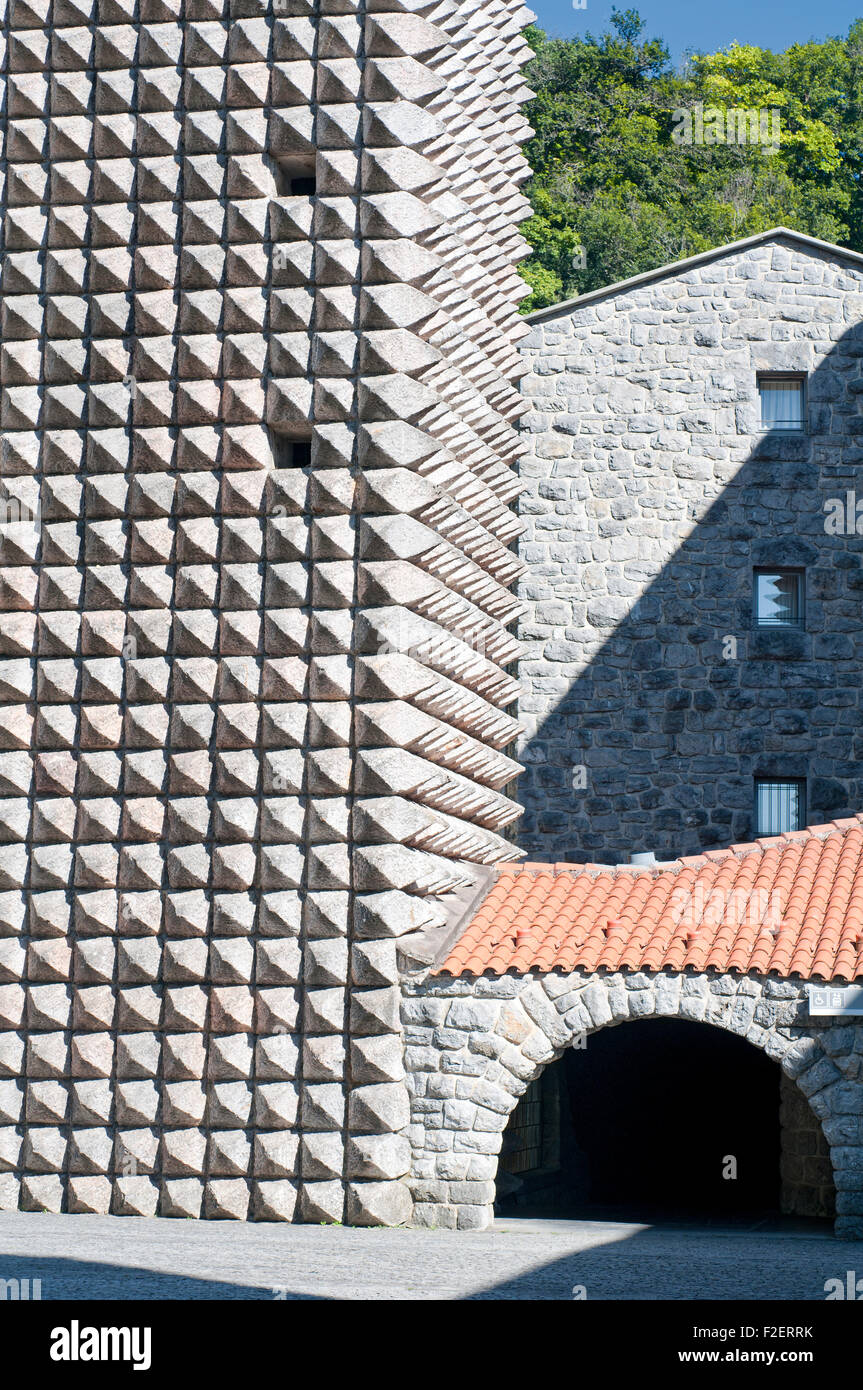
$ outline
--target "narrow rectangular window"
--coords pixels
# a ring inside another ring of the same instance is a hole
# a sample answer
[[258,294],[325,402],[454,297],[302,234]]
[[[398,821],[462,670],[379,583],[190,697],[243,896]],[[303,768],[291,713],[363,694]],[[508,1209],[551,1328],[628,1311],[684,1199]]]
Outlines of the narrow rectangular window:
[[755,782],[755,834],[760,837],[777,835],[803,829],[805,825],[806,813],[805,796],[806,784],[804,779],[777,780],[757,778]]
[[271,430],[270,434],[275,466],[277,469],[296,468],[306,468],[311,466],[311,440],[296,438]]
[[285,159],[275,159],[272,165],[276,182],[278,196],[298,196],[313,197],[316,193],[316,173],[314,161]]
[[291,442],[290,451],[290,467],[306,468],[311,466],[311,441],[307,440],[299,440]]
[[801,376],[774,376],[759,376],[758,383],[761,411],[761,428],[768,431],[800,433],[805,430],[805,379]]
[[316,178],[312,175],[301,175],[290,178],[288,191],[291,196],[314,196],[316,191]]
[[792,569],[765,570],[754,571],[754,622],[757,627],[778,627],[803,628],[805,619],[804,588],[804,571]]

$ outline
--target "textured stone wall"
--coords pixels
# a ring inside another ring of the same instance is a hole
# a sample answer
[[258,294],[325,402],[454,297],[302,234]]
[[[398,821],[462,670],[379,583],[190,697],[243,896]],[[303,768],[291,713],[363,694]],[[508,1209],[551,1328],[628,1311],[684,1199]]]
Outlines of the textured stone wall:
[[783,1212],[806,1217],[834,1217],[836,1205],[829,1146],[822,1128],[799,1088],[783,1072],[780,1083],[781,1183],[781,1208]]
[[[531,571],[520,587],[524,601],[521,718],[527,729],[519,754],[526,766],[519,792],[526,809],[519,836],[528,853],[547,860],[625,861],[634,850],[669,858],[753,838],[753,784],[755,776],[805,777],[810,825],[855,812],[863,803],[863,746],[860,735],[863,658],[861,541],[846,494],[861,502],[859,531],[863,533],[860,355],[863,342],[863,265],[781,237],[570,309],[537,314],[524,349],[529,371],[522,384],[532,408],[523,421],[525,436],[522,557]],[[751,628],[753,566],[806,566],[806,631]],[[756,375],[763,370],[807,373],[808,434],[796,437],[761,434]],[[842,500],[846,526],[839,535],[825,532],[828,500]]]
[[520,280],[521,156],[525,10],[506,4],[258,0],[11,0],[5,11],[0,396],[0,752],[0,1204],[7,1208],[366,1222],[407,1219],[408,1103],[403,1077],[396,939],[446,921],[437,896],[472,884],[476,866],[514,853],[501,833],[518,809],[501,791],[517,766],[500,751],[513,738],[512,599],[516,434]]
[[411,1092],[412,1185],[415,1224],[477,1230],[491,1222],[498,1158],[508,1118],[529,1085],[564,1050],[600,1028],[654,1016],[680,1018],[724,1028],[763,1049],[802,1094],[829,1147],[836,1193],[836,1234],[863,1239],[863,1026],[809,1018],[804,984],[751,977],[631,973],[596,976],[550,973],[534,977],[430,978],[406,987],[402,1006],[406,1064]]

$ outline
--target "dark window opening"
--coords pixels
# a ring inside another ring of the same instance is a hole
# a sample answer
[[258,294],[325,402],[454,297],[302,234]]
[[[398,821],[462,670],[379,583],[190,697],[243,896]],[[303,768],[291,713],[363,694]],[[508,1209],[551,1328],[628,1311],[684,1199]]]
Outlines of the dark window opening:
[[302,441],[292,441],[289,446],[290,467],[311,467],[311,441],[304,440]]
[[291,438],[292,437],[275,433],[271,436],[275,467],[280,468],[303,468],[311,466],[311,440]]
[[313,197],[316,193],[316,178],[314,164],[275,160],[274,167],[278,196],[298,196]]
[[803,829],[806,823],[806,779],[791,779],[783,780],[763,778],[755,778],[755,832],[757,836],[773,836]]
[[805,610],[804,571],[792,569],[756,570],[754,574],[754,622],[757,627],[783,627],[800,628],[804,626]]

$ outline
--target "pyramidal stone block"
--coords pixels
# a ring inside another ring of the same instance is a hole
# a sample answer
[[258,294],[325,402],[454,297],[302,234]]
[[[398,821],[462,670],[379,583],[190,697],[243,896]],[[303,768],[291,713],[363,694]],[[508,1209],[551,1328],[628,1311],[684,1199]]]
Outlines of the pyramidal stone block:
[[454,907],[487,867],[513,857],[515,700],[516,520],[520,317],[524,158],[523,28],[533,17],[513,0],[244,0],[229,7],[162,5],[13,4],[9,7],[3,114],[5,259],[0,287],[0,494],[23,518],[0,532],[0,1207],[219,1219],[400,1224],[410,1220],[408,1110],[398,998],[414,938],[444,942]]

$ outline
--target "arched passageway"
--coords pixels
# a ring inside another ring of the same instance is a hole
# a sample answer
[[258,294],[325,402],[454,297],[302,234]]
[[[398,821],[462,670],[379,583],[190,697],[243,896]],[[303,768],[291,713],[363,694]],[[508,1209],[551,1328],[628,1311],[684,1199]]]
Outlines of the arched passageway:
[[575,1042],[533,1082],[512,1113],[503,1138],[497,1185],[497,1211],[555,1211],[580,1216],[643,1219],[755,1220],[781,1214],[831,1218],[835,1207],[829,1151],[819,1123],[796,1086],[764,1051],[720,1028],[679,1019],[655,1018],[604,1028]]
[[[779,1210],[796,1217],[829,1217],[835,1201],[835,1235],[863,1240],[863,1077],[859,1020],[813,1014],[806,982],[748,975],[629,971],[586,973],[573,970],[463,978],[428,978],[404,990],[405,1062],[411,1092],[412,1144],[410,1185],[416,1225],[481,1230],[520,1197],[533,1203],[543,1187],[556,1204],[565,1185],[571,1195],[573,1170],[560,1115],[571,1114],[565,1067],[601,1057],[596,1040],[604,1035],[626,1049],[614,1081],[610,1064],[597,1066],[603,1090],[603,1110],[596,1113],[593,1129],[633,1100],[634,1059],[650,1046],[654,1069],[667,1076],[670,1062],[662,1057],[652,1029],[666,1023],[675,1026],[676,1051],[687,1051],[697,1032],[748,1045],[745,1053],[725,1051],[713,1068],[712,1092],[706,1083],[707,1068],[698,1068],[671,1114],[684,1149],[696,1109],[719,1105],[753,1087],[752,1056],[766,1058],[773,1068],[767,1110],[779,1114]],[[579,1200],[587,1202],[582,1171]],[[649,1114],[650,1135],[659,1127]]]

